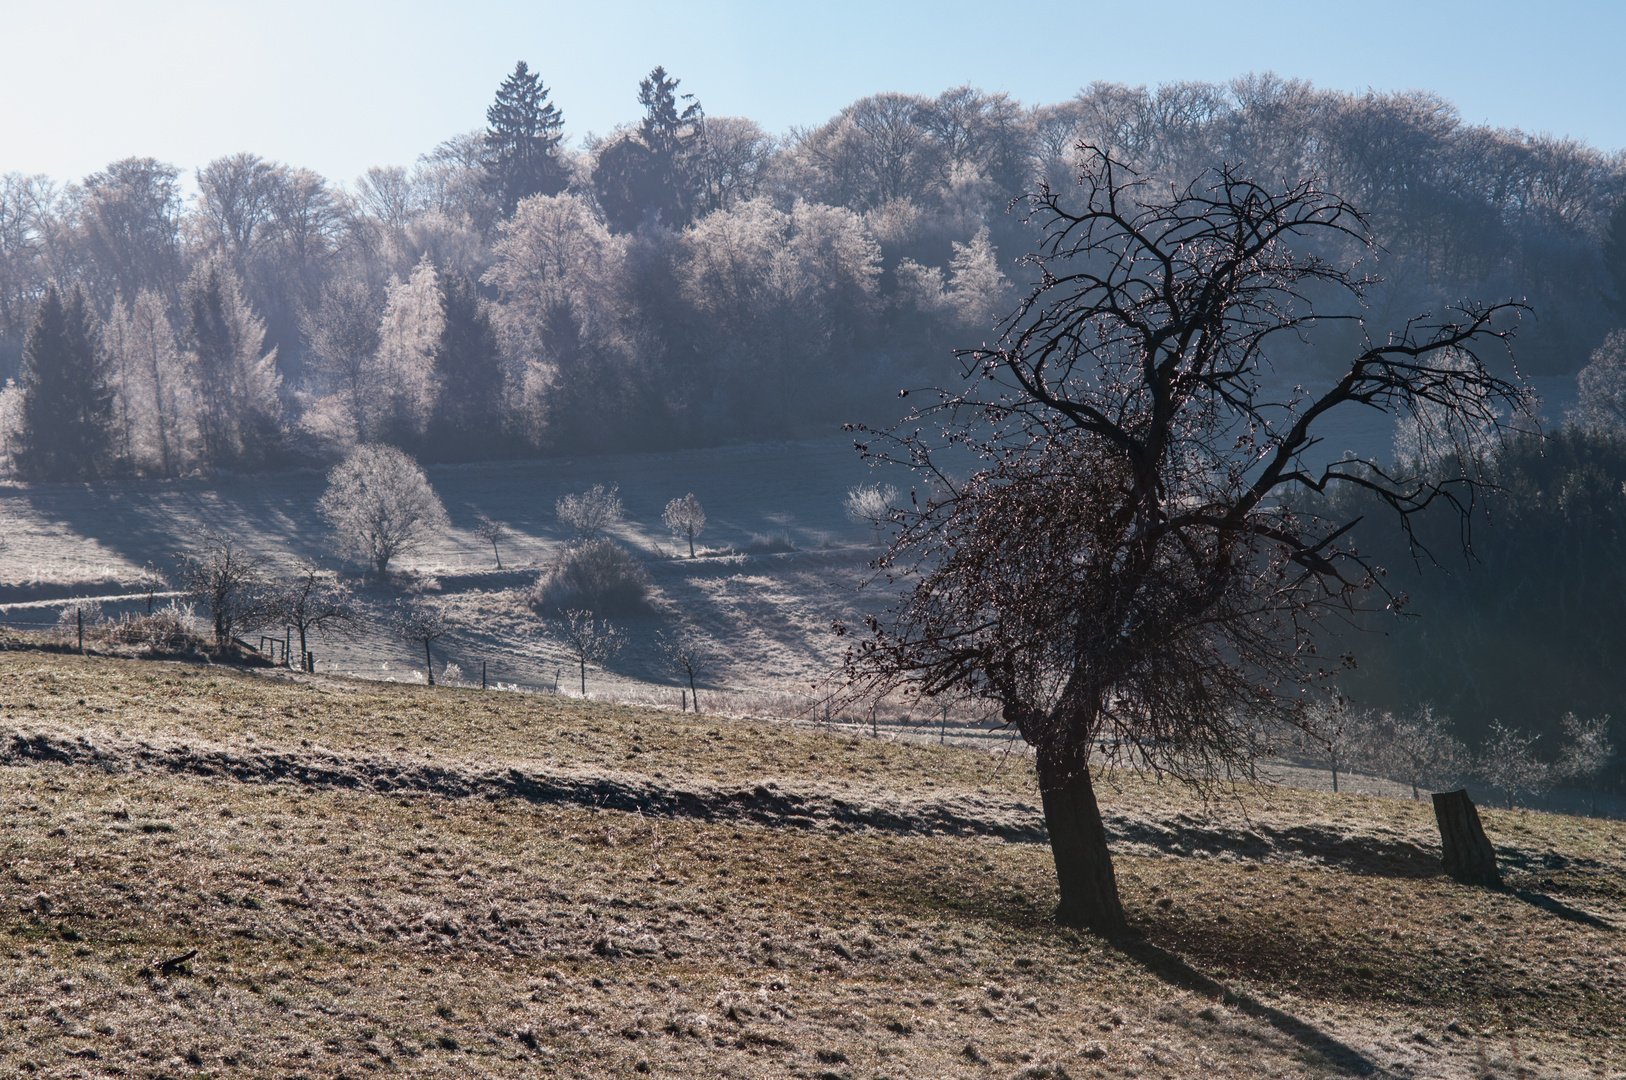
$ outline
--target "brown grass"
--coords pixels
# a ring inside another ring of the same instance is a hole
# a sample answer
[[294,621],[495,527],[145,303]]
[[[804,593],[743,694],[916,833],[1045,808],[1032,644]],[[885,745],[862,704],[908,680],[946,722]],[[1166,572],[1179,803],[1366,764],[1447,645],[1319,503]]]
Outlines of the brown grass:
[[[1206,803],[1181,787],[1116,774],[1102,792],[1118,843],[1120,884],[1144,941],[1114,947],[1053,926],[1050,859],[1042,843],[932,834],[903,819],[922,806],[1017,817],[1036,800],[1026,762],[962,750],[830,736],[815,730],[518,695],[270,677],[208,667],[11,652],[0,655],[0,958],[0,1076],[914,1076],[1581,1076],[1626,1069],[1626,968],[1621,967],[1626,839],[1617,823],[1485,810],[1486,824],[1520,893],[1466,889],[1433,873],[1426,806],[1274,789],[1241,789]],[[456,797],[354,786],[369,761],[401,770],[427,762],[458,776],[613,777],[651,789],[722,792],[759,787],[875,811],[794,826],[681,812],[665,817],[584,806],[580,798]],[[220,760],[345,761],[349,769],[236,779],[199,770],[212,753]],[[73,745],[89,749],[72,765],[40,758]]]

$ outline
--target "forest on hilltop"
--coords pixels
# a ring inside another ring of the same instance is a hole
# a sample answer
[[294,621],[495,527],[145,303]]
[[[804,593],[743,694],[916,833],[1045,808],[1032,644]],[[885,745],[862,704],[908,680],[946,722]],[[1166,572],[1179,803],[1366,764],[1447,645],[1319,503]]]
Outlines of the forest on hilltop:
[[[1626,158],[1569,139],[1466,124],[1448,101],[1424,92],[1347,94],[1269,75],[1144,89],[1095,82],[1064,103],[1033,106],[965,85],[931,97],[885,92],[855,102],[824,123],[776,136],[746,117],[713,117],[660,67],[637,88],[643,117],[574,149],[562,141],[563,118],[539,77],[521,63],[499,87],[484,128],[450,138],[409,167],[374,167],[350,186],[245,152],[197,169],[193,198],[174,165],[133,157],[71,184],[15,173],[0,176],[0,450],[19,475],[42,480],[323,465],[362,441],[391,441],[427,461],[693,446],[817,431],[851,419],[885,419],[899,389],[954,380],[953,348],[985,341],[1028,284],[1037,232],[1023,219],[1021,196],[1043,184],[1071,186],[1080,144],[1096,145],[1159,183],[1183,184],[1222,161],[1271,181],[1316,177],[1366,212],[1375,243],[1325,252],[1381,279],[1367,293],[1375,325],[1464,298],[1526,297],[1537,317],[1521,329],[1516,352],[1524,373],[1573,373],[1622,317],[1626,277]],[[1286,378],[1313,378],[1344,360],[1336,333],[1273,357]],[[43,455],[34,446],[48,417],[72,414],[88,433],[83,444]],[[28,345],[54,295],[56,338]],[[56,412],[28,411],[29,390],[58,395]]]

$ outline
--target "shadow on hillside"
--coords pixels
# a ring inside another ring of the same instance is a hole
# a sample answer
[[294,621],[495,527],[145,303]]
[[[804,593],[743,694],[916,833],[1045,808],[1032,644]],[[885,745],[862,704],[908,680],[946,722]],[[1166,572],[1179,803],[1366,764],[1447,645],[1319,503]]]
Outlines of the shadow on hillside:
[[1182,813],[1166,818],[1135,818],[1110,813],[1104,816],[1116,851],[1124,844],[1152,849],[1161,854],[1186,857],[1223,852],[1251,862],[1294,857],[1361,875],[1412,878],[1437,876],[1442,872],[1439,850],[1398,834],[1350,834],[1333,827],[1307,823],[1278,827],[1258,822],[1232,825],[1221,822],[1206,822]]
[[1518,889],[1509,889],[1509,894],[1524,902],[1562,919],[1597,929],[1619,933],[1620,927],[1583,910],[1572,907],[1543,893]]
[[1194,968],[1180,956],[1143,939],[1130,938],[1111,942],[1110,946],[1170,985],[1212,998],[1247,1016],[1263,1022],[1307,1051],[1318,1056],[1330,1067],[1345,1075],[1367,1077],[1393,1077],[1398,1075],[1380,1066],[1363,1053],[1307,1022],[1245,994],[1240,994]]

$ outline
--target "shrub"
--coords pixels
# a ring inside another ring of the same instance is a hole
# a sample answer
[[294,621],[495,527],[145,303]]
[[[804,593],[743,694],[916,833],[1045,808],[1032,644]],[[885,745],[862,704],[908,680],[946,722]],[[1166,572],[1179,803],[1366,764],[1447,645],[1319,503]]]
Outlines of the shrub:
[[148,614],[128,615],[107,627],[107,636],[110,641],[121,644],[147,647],[156,652],[166,653],[200,651],[206,644],[198,632],[198,622],[192,605],[171,601],[167,606],[161,607]]
[[56,626],[56,634],[71,645],[76,643],[82,617],[82,626],[87,638],[92,638],[107,620],[99,602],[88,600],[74,600],[66,604],[60,611]]
[[612,541],[601,538],[583,542],[566,549],[540,574],[531,594],[531,606],[544,616],[555,616],[566,610],[581,609],[600,615],[637,615],[650,611],[651,582],[642,565],[624,548]]

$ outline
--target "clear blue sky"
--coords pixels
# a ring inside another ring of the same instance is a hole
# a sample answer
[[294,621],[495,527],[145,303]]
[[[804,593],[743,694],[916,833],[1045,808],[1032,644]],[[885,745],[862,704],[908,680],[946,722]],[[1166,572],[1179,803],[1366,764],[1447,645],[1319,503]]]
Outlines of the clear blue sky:
[[1626,147],[1626,8],[1620,0],[1326,3],[1056,0],[1055,4],[829,0],[823,3],[504,0],[450,4],[420,0],[283,0],[261,3],[191,0],[35,0],[0,17],[6,47],[0,65],[0,168],[75,180],[119,157],[150,154],[189,171],[222,154],[246,149],[350,182],[371,164],[407,164],[448,135],[479,127],[496,86],[520,58],[542,74],[573,138],[637,118],[636,83],[654,64],[663,64],[716,115],[747,115],[774,131],[821,122],[859,96],[889,89],[931,93],[964,82],[1011,93],[1030,105],[1064,99],[1094,79],[1153,85],[1179,79],[1222,81],[1244,72],[1269,70],[1345,90],[1431,89],[1455,101],[1466,120],[1574,136],[1608,151]]

